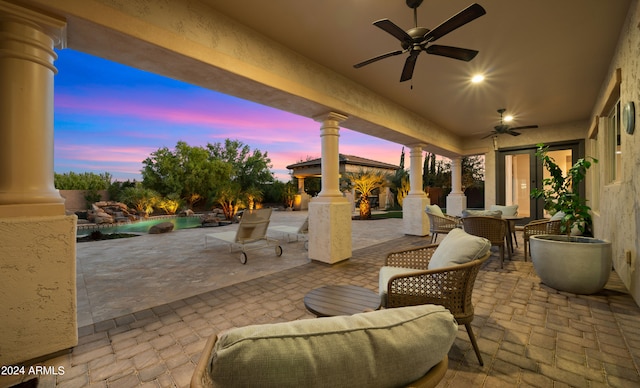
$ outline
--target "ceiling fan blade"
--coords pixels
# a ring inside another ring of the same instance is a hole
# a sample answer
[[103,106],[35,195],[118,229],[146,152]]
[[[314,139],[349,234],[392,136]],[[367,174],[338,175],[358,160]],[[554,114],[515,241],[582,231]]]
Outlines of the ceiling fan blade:
[[400,80],[400,83],[411,79],[413,74],[417,58],[421,51],[417,50],[413,50],[415,51],[411,51],[410,56],[406,59],[405,63]]
[[424,39],[429,42],[432,42],[468,23],[487,13],[484,8],[478,4],[475,3],[450,18],[432,30],[425,34]]
[[538,128],[538,125],[530,125],[526,126],[523,126],[511,128],[511,130],[518,130],[525,129]]
[[517,136],[521,135],[521,134],[517,132],[513,132],[512,130],[513,129],[509,130],[505,133],[508,133],[513,136]]
[[489,137],[496,136],[498,133],[494,131],[485,136],[480,139],[485,139]]
[[393,56],[395,56],[403,53],[403,51],[399,50],[391,52],[390,52],[370,59],[354,65],[354,68],[359,68],[377,61],[383,59]]
[[429,54],[437,55],[465,61],[469,61],[473,59],[478,53],[478,51],[474,50],[455,47],[438,45],[431,45],[426,48],[426,52]]
[[388,19],[382,19],[372,23],[376,26],[395,37],[400,41],[404,43],[405,42],[412,42],[411,36],[401,28],[394,23]]

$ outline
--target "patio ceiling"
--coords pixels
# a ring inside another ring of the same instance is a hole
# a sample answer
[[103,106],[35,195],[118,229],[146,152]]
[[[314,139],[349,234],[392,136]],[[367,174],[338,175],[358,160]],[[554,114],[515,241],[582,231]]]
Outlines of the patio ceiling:
[[[412,81],[400,83],[399,78],[407,54],[382,60],[356,70],[353,65],[369,58],[399,49],[398,40],[371,24],[376,20],[388,18],[404,29],[413,28],[413,11],[401,0],[331,0],[315,1],[283,0],[274,1],[250,0],[237,1],[203,0],[216,10],[320,64],[403,106],[447,130],[462,136],[478,137],[489,133],[499,121],[498,108],[505,108],[516,117],[513,126],[535,124],[546,126],[591,119],[592,110],[601,87],[609,75],[608,67],[630,2],[626,0],[609,1],[593,0],[548,0],[526,1],[478,0],[488,13],[442,38],[436,43],[479,50],[478,56],[469,63],[422,53],[418,60]],[[427,1],[418,8],[418,25],[432,29],[470,4],[469,0]],[[470,85],[469,78],[476,72],[485,73],[486,81],[481,85]]]

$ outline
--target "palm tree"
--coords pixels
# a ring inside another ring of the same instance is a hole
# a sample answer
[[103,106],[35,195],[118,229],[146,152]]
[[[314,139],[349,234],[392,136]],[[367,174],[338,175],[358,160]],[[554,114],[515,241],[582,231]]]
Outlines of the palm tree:
[[374,190],[381,188],[385,186],[388,178],[386,174],[380,171],[365,169],[358,170],[360,171],[346,173],[345,176],[351,182],[353,189],[361,195],[359,208],[360,212],[360,219],[369,219],[371,216],[371,208],[369,200],[369,197]]

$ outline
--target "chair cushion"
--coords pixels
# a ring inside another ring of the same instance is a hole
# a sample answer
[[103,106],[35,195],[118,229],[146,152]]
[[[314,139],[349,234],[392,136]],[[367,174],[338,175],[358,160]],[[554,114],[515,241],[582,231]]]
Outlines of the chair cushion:
[[462,211],[462,216],[463,218],[473,216],[484,216],[500,218],[502,217],[502,211],[498,210],[468,210],[466,209]]
[[503,216],[517,216],[518,210],[519,205],[506,205],[508,206],[500,205],[492,205],[490,208],[491,211],[495,211],[497,210],[501,211]]
[[562,219],[565,215],[565,213],[560,211],[557,211],[550,219],[551,221],[562,220]]
[[437,269],[465,263],[481,258],[488,252],[491,246],[491,242],[487,239],[469,234],[461,229],[454,229],[446,235],[433,254],[429,262],[428,269]]
[[440,216],[444,216],[444,213],[443,213],[441,208],[436,204],[432,204],[434,205],[427,205],[425,208],[425,212]]
[[219,336],[213,349],[205,349],[210,365],[210,376],[214,386],[255,387],[349,387],[357,386],[376,387],[403,386],[422,377],[449,352],[459,328],[451,313],[442,306],[421,305],[409,307],[389,309],[347,316],[300,320],[289,322],[249,326],[233,329]]

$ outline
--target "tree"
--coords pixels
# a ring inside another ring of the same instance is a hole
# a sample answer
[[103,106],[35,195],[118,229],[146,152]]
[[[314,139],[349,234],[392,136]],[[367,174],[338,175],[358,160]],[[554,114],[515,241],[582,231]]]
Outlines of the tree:
[[228,178],[232,167],[220,160],[210,158],[209,152],[201,147],[193,147],[180,140],[173,151],[164,146],[151,154],[151,156],[143,161],[144,168],[142,172],[144,187],[154,190],[165,196],[176,194],[187,201],[191,207],[202,198],[206,197],[216,183]]
[[267,153],[256,149],[252,151],[249,146],[237,140],[226,139],[224,145],[222,143],[208,144],[207,149],[211,158],[223,162],[231,168],[225,184],[216,194],[215,199],[223,208],[226,217],[230,220],[241,206],[255,207],[255,202],[261,201],[264,195],[261,187],[276,180],[270,170],[272,166]]
[[101,174],[97,174],[89,172],[79,173],[69,172],[61,174],[54,173],[54,185],[56,189],[63,190],[93,190],[95,191],[108,189],[112,180],[111,174],[107,172]]
[[361,194],[359,207],[360,213],[360,219],[369,219],[371,216],[371,207],[369,201],[369,197],[373,192],[375,190],[384,187],[387,181],[387,176],[384,172],[367,169],[362,169],[358,171],[346,173],[345,177],[350,180],[353,188],[357,192]]

